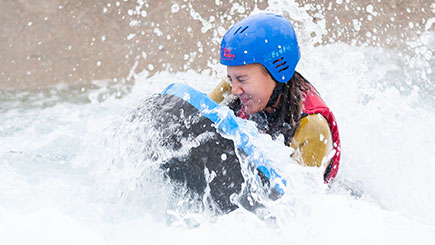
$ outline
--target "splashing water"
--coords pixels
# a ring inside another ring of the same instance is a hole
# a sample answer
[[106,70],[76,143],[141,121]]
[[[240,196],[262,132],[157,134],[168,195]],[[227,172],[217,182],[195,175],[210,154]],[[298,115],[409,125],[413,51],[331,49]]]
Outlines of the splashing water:
[[[222,68],[213,76],[192,71],[175,73],[161,72],[149,77],[146,72],[135,75],[137,83],[131,88],[122,87],[122,95],[118,94],[119,88],[108,84],[72,95],[67,88],[56,87],[46,94],[22,91],[1,92],[0,109],[0,243],[43,243],[136,244],[201,243],[222,244],[226,243],[283,244],[373,244],[389,243],[400,244],[432,244],[435,240],[435,160],[433,153],[435,144],[435,100],[433,96],[435,88],[433,49],[434,34],[429,28],[417,39],[406,42],[408,49],[400,51],[377,47],[355,46],[343,43],[318,45],[321,39],[311,38],[313,32],[319,37],[325,32],[322,20],[314,24],[306,11],[290,1],[271,1],[267,10],[278,12],[285,10],[297,23],[301,38],[302,59],[297,68],[319,91],[337,117],[343,148],[341,166],[335,183],[329,187],[324,185],[319,170],[286,163],[287,159],[278,153],[274,160],[287,180],[286,195],[274,202],[265,202],[266,208],[261,215],[239,209],[227,215],[217,216],[181,198],[183,193],[174,193],[173,187],[160,178],[161,173],[156,167],[154,154],[164,157],[174,153],[163,152],[142,139],[152,138],[155,132],[149,130],[146,120],[141,123],[130,123],[131,112],[140,107],[143,100],[151,95],[162,91],[170,82],[182,82],[203,91],[211,90],[217,82]],[[178,5],[173,5],[170,10],[175,13],[181,9]],[[266,143],[269,139],[258,138]]]

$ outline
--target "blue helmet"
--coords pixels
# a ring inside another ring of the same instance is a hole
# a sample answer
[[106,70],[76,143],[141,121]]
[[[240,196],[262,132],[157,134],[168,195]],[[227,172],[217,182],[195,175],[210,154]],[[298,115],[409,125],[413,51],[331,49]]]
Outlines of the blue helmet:
[[269,72],[276,81],[282,83],[289,81],[295,72],[295,68],[300,58],[300,52],[294,29],[290,22],[282,16],[269,13],[262,13],[245,18],[233,26],[227,31],[222,40],[220,50],[220,63],[227,66],[232,66],[256,63],[262,64]]

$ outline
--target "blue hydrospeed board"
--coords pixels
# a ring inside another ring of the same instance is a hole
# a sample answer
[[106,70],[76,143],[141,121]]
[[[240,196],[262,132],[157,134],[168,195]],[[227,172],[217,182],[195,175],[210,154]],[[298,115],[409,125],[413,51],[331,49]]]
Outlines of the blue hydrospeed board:
[[222,108],[205,94],[198,91],[185,84],[174,83],[169,86],[161,93],[165,95],[172,95],[177,97],[188,103],[195,108],[205,117],[214,123],[219,132],[228,138],[236,138],[235,145],[249,157],[250,163],[264,175],[268,179],[270,183],[274,183],[274,188],[280,195],[284,194],[283,188],[287,182],[270,166],[270,161],[264,157],[261,151],[261,147],[257,146],[252,142],[252,138],[257,136],[254,133],[244,130],[244,120],[237,120],[235,115],[232,113],[222,113]]

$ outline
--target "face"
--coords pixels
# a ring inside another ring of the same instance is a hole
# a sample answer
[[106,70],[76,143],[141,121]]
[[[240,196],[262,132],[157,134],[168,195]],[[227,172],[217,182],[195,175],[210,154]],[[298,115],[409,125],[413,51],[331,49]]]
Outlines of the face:
[[276,83],[267,72],[263,66],[259,64],[247,64],[249,65],[233,66],[227,66],[227,75],[231,81],[232,89],[232,94],[238,96],[245,107],[247,114],[253,114],[259,112],[265,108],[274,89],[276,85]]

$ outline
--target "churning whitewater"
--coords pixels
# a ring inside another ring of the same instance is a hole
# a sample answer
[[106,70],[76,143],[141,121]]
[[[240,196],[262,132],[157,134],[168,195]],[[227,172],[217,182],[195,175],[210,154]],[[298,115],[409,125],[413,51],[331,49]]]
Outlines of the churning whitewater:
[[[225,74],[223,68],[215,64],[210,65],[213,72],[200,72],[192,70],[177,72],[162,71],[151,76],[146,71],[133,75],[136,81],[133,86],[94,81],[92,87],[79,90],[65,86],[56,86],[46,93],[24,90],[0,91],[0,244],[168,244],[172,243],[193,244],[432,244],[435,240],[435,161],[434,151],[435,137],[434,61],[430,45],[434,43],[434,33],[429,30],[413,40],[404,41],[407,50],[398,51],[380,47],[359,46],[342,43],[314,45],[315,41],[306,39],[311,33],[324,33],[322,25],[308,18],[303,8],[282,4],[296,21],[303,23],[300,28],[302,58],[297,70],[311,81],[334,112],[339,124],[342,141],[342,161],[336,180],[331,186],[324,185],[320,169],[303,167],[287,160],[290,149],[264,135],[254,139],[263,143],[266,154],[274,154],[273,162],[287,182],[284,196],[276,201],[262,200],[265,208],[255,213],[241,208],[225,215],[218,215],[202,206],[183,198],[186,190],[174,187],[165,180],[156,159],[169,158],[178,152],[166,151],[155,146],[152,140],[157,132],[150,127],[154,115],[149,115],[140,123],[130,121],[131,114],[149,97],[164,90],[171,82],[184,83],[203,92],[210,92]],[[268,11],[277,11],[280,3],[270,3]],[[193,140],[184,144],[198,144]]]

